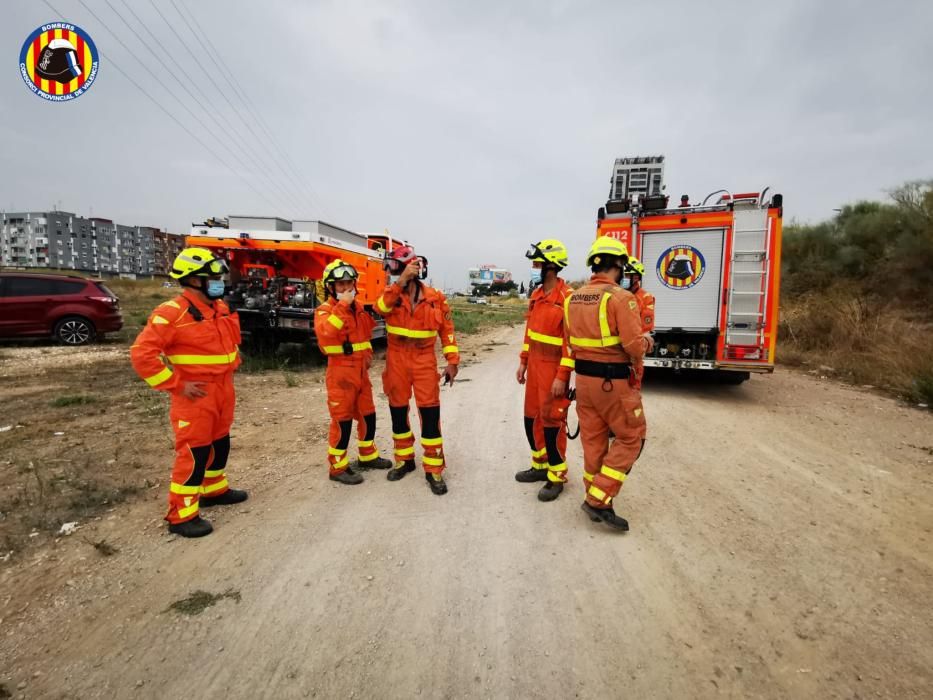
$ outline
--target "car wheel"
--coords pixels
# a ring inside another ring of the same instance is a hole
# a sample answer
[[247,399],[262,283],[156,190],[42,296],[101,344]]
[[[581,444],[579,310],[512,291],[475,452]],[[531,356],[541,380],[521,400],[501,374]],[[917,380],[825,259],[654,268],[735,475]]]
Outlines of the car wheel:
[[82,317],[72,316],[60,320],[56,325],[54,330],[54,334],[57,340],[66,345],[83,345],[93,341],[95,334],[95,330],[93,324],[87,319]]

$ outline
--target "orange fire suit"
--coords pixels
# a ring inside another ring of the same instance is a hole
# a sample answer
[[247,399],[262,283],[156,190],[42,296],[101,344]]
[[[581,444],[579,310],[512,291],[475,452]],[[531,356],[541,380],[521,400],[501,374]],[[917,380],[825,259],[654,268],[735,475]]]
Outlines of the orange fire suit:
[[413,391],[421,420],[421,443],[423,450],[423,463],[425,472],[440,474],[445,467],[443,440],[440,429],[440,397],[438,368],[435,348],[439,335],[444,356],[450,365],[459,365],[459,355],[450,308],[444,294],[414,279],[414,294],[410,295],[396,283],[389,286],[379,298],[376,305],[377,311],[385,317],[388,345],[385,370],[383,374],[383,388],[388,398],[392,415],[395,458],[397,462],[414,460],[414,439],[408,418],[409,402]]
[[[531,449],[531,468],[536,469],[548,469],[548,478],[555,482],[567,482],[567,468],[565,460],[567,437],[565,420],[553,417],[552,410],[554,398],[550,390],[555,378],[568,382],[574,364],[572,353],[565,336],[563,305],[573,290],[559,277],[556,286],[547,294],[542,285],[536,288],[530,297],[523,345],[520,355],[521,362],[527,366],[524,407],[526,433]],[[547,448],[545,429],[556,430],[556,443]]]
[[330,298],[316,309],[314,328],[319,348],[329,358],[325,378],[331,423],[328,441],[328,460],[331,477],[345,471],[349,463],[348,450],[352,420],[357,420],[359,460],[364,463],[374,460],[379,456],[374,440],[375,422],[375,408],[368,371],[373,355],[370,339],[375,322],[362,306]]
[[[655,321],[655,297],[639,285],[638,289],[633,292],[639,307],[639,312],[641,320],[643,334],[651,333],[654,329]],[[643,361],[640,359],[633,362],[633,386],[640,391],[645,369]]]
[[[186,289],[182,294],[156,307],[130,349],[131,362],[137,374],[156,390],[169,392],[171,399],[169,416],[175,435],[175,458],[169,489],[169,509],[165,519],[172,523],[180,523],[198,517],[199,499],[219,496],[229,489],[225,471],[230,445],[229,431],[233,421],[235,401],[233,374],[241,361],[237,350],[241,340],[238,316],[221,299],[205,304],[193,290]],[[202,398],[189,399],[181,393],[184,382],[203,382],[202,389],[208,392]]]
[[[586,285],[572,294],[565,304],[565,319],[576,366],[576,397],[581,439],[584,454],[586,501],[595,508],[609,508],[640,453],[646,436],[646,423],[640,393],[629,384],[628,377],[607,379],[609,369],[621,371],[643,356],[649,344],[643,335],[637,302],[634,296],[617,285],[607,276],[596,273]],[[603,376],[589,376],[584,373],[594,369]],[[615,435],[609,443],[609,430]]]

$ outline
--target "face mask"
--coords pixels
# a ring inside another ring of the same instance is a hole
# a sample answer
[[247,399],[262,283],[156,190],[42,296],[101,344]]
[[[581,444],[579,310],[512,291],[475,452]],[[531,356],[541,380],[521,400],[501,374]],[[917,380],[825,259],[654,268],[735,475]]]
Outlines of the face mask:
[[622,288],[627,290],[630,289],[631,285],[631,279],[627,277],[626,277],[622,279],[621,284]]
[[219,299],[224,295],[225,289],[225,284],[223,280],[208,280],[205,292],[206,296],[211,299]]
[[356,290],[351,288],[351,289],[341,293],[337,293],[336,297],[339,301],[343,301],[349,304],[353,302],[355,298],[356,294]]

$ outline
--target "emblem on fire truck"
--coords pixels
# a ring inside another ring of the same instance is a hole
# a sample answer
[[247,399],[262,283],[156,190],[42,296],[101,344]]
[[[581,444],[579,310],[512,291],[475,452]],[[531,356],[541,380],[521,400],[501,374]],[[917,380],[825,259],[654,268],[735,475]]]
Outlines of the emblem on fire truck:
[[659,279],[664,286],[674,290],[687,289],[697,284],[704,275],[706,266],[704,257],[699,250],[689,245],[684,244],[673,246],[662,252],[657,261],[656,272]]

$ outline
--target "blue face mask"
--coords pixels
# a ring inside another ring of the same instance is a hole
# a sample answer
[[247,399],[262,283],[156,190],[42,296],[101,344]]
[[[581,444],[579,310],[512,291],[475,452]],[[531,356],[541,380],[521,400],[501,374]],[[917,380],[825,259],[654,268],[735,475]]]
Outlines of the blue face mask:
[[624,277],[621,282],[621,284],[622,288],[627,290],[630,289],[631,285],[631,279],[627,277]]
[[205,292],[209,299],[220,299],[224,294],[225,288],[225,284],[223,280],[208,280]]

